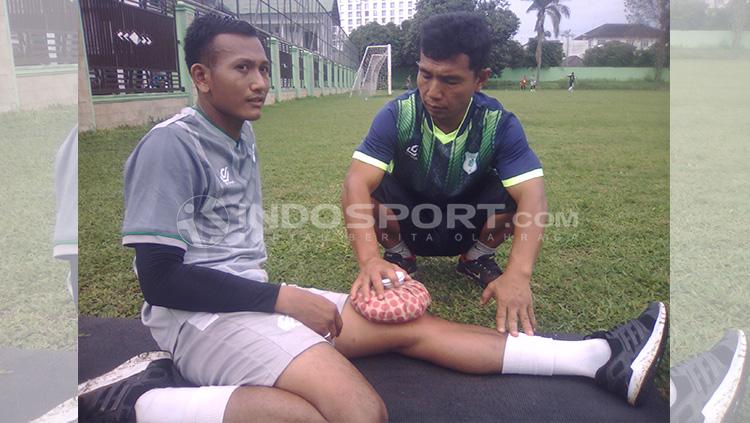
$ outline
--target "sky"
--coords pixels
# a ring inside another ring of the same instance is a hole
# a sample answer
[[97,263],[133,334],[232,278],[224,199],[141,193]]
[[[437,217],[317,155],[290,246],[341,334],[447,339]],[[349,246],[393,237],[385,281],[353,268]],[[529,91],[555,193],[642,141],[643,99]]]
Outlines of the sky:
[[[570,20],[563,17],[560,26],[560,32],[570,29],[575,37],[595,28],[604,23],[627,23],[623,0],[562,0],[571,10]],[[536,17],[536,13],[525,13],[531,3],[527,0],[509,0],[510,8],[521,21],[518,33],[516,34],[515,39],[523,44],[527,42],[529,38],[535,36],[534,29]],[[553,31],[549,17],[545,23],[545,30]]]

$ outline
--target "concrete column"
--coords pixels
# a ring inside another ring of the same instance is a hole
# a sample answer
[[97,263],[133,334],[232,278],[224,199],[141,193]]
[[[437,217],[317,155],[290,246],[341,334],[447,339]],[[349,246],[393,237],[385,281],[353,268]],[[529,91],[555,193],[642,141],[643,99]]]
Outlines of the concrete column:
[[185,60],[184,43],[187,28],[195,17],[195,10],[192,6],[178,0],[175,9],[175,19],[178,47],[178,61],[180,76],[180,82],[188,96],[188,104],[193,106],[197,94],[193,85],[189,69]]
[[274,94],[275,101],[277,102],[281,101],[281,86],[280,63],[280,48],[278,39],[271,37],[269,39],[271,54],[272,80],[272,90]]
[[0,112],[18,110],[20,104],[19,102],[15,71],[14,59],[11,45],[10,28],[7,9],[7,5],[5,0],[0,0]]
[[292,65],[293,85],[295,92],[295,97],[298,98],[300,97],[300,92],[301,84],[300,86],[299,67],[299,48],[295,46],[291,46],[290,49],[292,60]]
[[95,115],[92,98],[90,80],[88,70],[88,66],[82,22],[79,17],[78,48],[78,118],[79,131],[86,131],[96,129],[96,124]]
[[323,91],[325,88],[325,80],[323,72],[323,66],[325,66],[325,60],[322,56],[318,56],[318,85],[320,85],[320,91],[321,95],[323,95]]
[[303,54],[305,85],[307,92],[307,96],[314,96],[314,83],[313,78],[314,74],[313,69],[313,58],[311,53],[307,51],[303,51],[302,55]]

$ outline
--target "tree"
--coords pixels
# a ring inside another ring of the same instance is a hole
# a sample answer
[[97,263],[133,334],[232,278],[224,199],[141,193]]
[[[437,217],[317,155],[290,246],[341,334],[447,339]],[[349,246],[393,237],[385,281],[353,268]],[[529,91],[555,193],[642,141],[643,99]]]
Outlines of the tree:
[[673,28],[681,30],[697,30],[704,29],[704,26],[708,19],[707,11],[708,9],[707,3],[703,0],[679,0],[679,2],[673,0],[676,7],[673,9],[671,18]]
[[732,48],[736,50],[740,49],[743,33],[750,22],[750,0],[731,0],[727,7],[732,11],[732,16],[733,16],[731,28],[733,36],[732,44]]
[[419,59],[420,33],[423,23],[431,16],[441,13],[464,11],[482,14],[486,19],[491,32],[492,46],[490,53],[489,66],[497,75],[504,69],[518,64],[523,56],[521,45],[511,39],[518,30],[520,23],[518,17],[510,11],[506,0],[418,0],[417,9],[413,19],[402,22],[402,32],[403,38],[401,50],[399,54],[402,65],[411,66]]
[[559,34],[559,30],[560,22],[563,16],[569,19],[570,15],[570,10],[567,5],[561,4],[561,0],[526,0],[532,2],[531,6],[527,9],[527,13],[536,11],[537,17],[535,27],[537,38],[536,54],[535,55],[537,68],[536,77],[538,83],[540,79],[540,73],[542,65],[542,54],[545,35],[544,25],[547,17],[551,18],[555,37],[557,38]]
[[364,54],[367,46],[372,45],[392,44],[392,52],[397,52],[401,50],[403,37],[401,33],[401,29],[393,23],[389,23],[385,25],[381,25],[375,22],[371,22],[363,26],[355,28],[349,36],[350,41],[357,47],[360,59]]
[[523,47],[517,42],[512,39],[519,27],[520,21],[514,13],[505,7],[505,3],[494,1],[485,1],[477,4],[476,11],[484,16],[487,20],[490,31],[492,43],[488,65],[496,75],[501,74],[502,70],[508,67],[513,67],[522,61],[523,54]]
[[[560,66],[562,63],[564,56],[562,42],[557,41],[543,43],[542,52],[541,68],[546,68]],[[527,44],[524,54],[524,58],[523,67],[527,67],[532,68],[537,66],[536,55],[538,43],[536,38],[530,38]]]
[[590,49],[585,53],[584,62],[585,66],[608,67],[628,67],[633,66],[636,60],[636,47],[632,45],[623,42],[613,41]]
[[656,26],[660,31],[660,35],[656,43],[655,75],[657,80],[661,80],[663,68],[666,62],[667,50],[667,46],[669,42],[670,18],[670,5],[669,0],[625,0],[626,15],[629,22],[634,23],[640,23],[652,26]]

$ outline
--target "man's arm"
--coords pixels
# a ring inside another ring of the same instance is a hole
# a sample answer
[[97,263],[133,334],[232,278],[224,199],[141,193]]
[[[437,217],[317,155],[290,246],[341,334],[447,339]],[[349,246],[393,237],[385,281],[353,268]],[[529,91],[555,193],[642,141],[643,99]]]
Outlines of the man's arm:
[[341,330],[342,322],[335,304],[322,297],[294,287],[271,284],[247,279],[225,272],[201,266],[184,264],[184,251],[179,247],[157,244],[140,243],[134,245],[136,252],[136,265],[140,287],[148,304],[184,310],[202,312],[234,312],[247,311],[288,314],[322,335],[338,336]]
[[517,206],[515,217],[511,251],[505,271],[499,278],[489,284],[482,293],[481,302],[485,305],[493,296],[497,303],[496,325],[499,331],[504,332],[506,325],[513,336],[518,334],[518,320],[527,335],[533,335],[533,329],[536,325],[533,307],[533,300],[530,285],[532,272],[541,247],[547,208],[543,179],[539,177],[505,188],[516,202]]
[[374,226],[375,222],[374,213],[378,212],[374,209],[371,194],[381,182],[385,173],[382,169],[355,159],[351,164],[345,180],[342,195],[342,203],[348,236],[357,257],[360,270],[359,274],[352,286],[350,293],[353,298],[359,294],[368,299],[371,285],[380,299],[385,294],[381,281],[384,276],[393,281],[397,281],[396,271],[405,272],[396,265],[381,259]]

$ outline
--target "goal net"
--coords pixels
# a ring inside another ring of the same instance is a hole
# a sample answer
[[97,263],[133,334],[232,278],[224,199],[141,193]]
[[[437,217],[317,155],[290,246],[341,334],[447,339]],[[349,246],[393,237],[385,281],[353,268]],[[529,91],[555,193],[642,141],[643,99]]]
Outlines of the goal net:
[[392,94],[391,73],[391,44],[386,45],[375,45],[367,47],[356,75],[351,95],[356,94],[366,97],[374,96],[378,91],[387,92],[388,96]]

